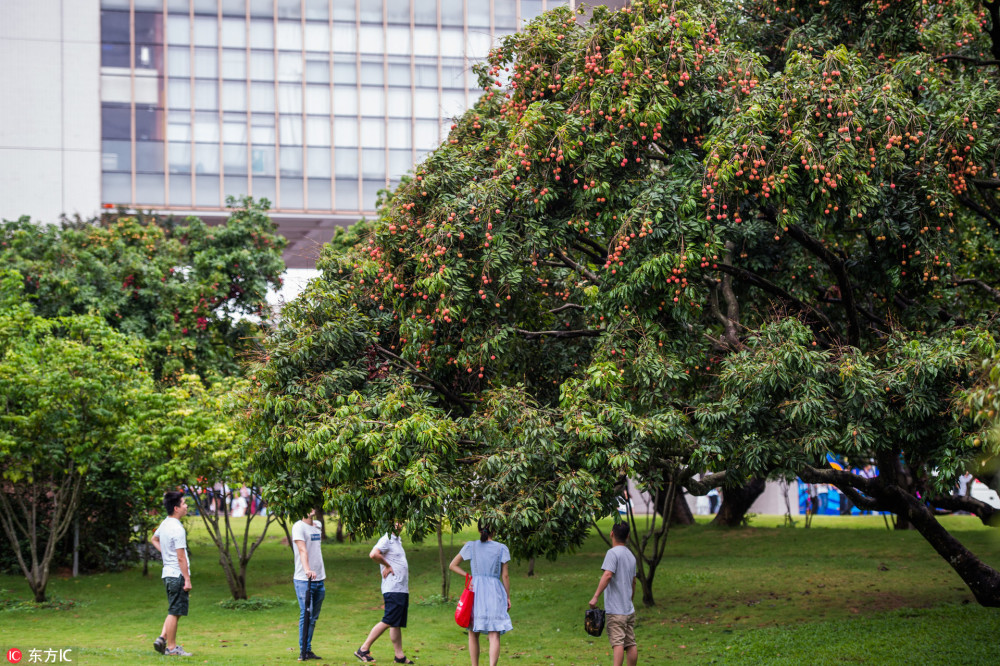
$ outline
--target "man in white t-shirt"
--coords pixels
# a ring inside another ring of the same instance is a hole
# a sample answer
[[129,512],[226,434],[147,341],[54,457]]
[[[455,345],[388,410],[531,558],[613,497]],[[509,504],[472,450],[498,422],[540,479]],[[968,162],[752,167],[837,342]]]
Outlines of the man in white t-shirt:
[[604,593],[606,624],[609,639],[613,652],[613,666],[622,666],[627,657],[628,666],[635,666],[637,662],[637,645],[634,632],[635,622],[635,611],[633,600],[635,588],[636,559],[627,546],[630,529],[626,523],[616,523],[611,530],[612,549],[608,550],[602,565],[603,573],[596,590],[589,604],[591,608],[595,608],[600,594]]
[[171,656],[192,656],[176,643],[176,637],[179,618],[188,614],[189,594],[191,589],[190,566],[186,541],[186,532],[180,521],[186,514],[188,508],[183,493],[178,491],[169,491],[164,494],[163,502],[167,516],[153,534],[151,542],[161,554],[163,566],[161,575],[166,589],[168,604],[168,612],[160,635],[154,642],[153,647],[159,653]]
[[381,588],[384,601],[384,617],[372,629],[366,640],[354,654],[363,662],[374,662],[375,658],[370,655],[370,647],[388,628],[395,654],[394,663],[413,664],[414,662],[406,657],[403,650],[401,629],[406,627],[408,608],[408,565],[404,549],[398,535],[402,527],[402,523],[395,523],[395,534],[387,533],[382,536],[370,552],[369,557],[380,564]]
[[[311,650],[311,643],[315,627],[325,596],[325,569],[321,553],[322,523],[315,519],[315,509],[307,517],[293,524],[292,533],[294,560],[294,570],[293,581],[300,608],[299,634],[300,638],[300,654],[299,661],[322,659]],[[311,600],[309,608],[308,626],[306,626],[307,596],[311,591]]]

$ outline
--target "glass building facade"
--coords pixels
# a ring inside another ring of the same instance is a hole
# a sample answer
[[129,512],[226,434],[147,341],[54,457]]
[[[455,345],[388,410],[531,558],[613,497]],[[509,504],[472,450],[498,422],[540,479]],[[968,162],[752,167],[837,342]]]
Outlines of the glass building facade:
[[484,57],[499,36],[513,32],[544,9],[570,4],[570,0],[101,0],[101,160],[103,204],[204,213],[224,210],[226,196],[248,194],[269,199],[276,214],[349,215],[373,211],[378,190],[392,186],[446,136],[452,118],[471,106],[481,92],[469,67]]

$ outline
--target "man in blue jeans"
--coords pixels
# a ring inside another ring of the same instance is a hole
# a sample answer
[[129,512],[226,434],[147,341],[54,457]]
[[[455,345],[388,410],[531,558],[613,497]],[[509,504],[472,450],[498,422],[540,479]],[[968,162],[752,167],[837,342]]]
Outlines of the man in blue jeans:
[[[325,569],[321,553],[322,523],[314,519],[315,509],[308,516],[293,525],[292,532],[295,570],[293,580],[300,609],[299,633],[300,637],[300,661],[311,659],[320,660],[319,656],[312,652],[311,641],[325,594],[324,582],[325,576]],[[312,583],[312,601],[308,628],[306,625],[306,595]]]

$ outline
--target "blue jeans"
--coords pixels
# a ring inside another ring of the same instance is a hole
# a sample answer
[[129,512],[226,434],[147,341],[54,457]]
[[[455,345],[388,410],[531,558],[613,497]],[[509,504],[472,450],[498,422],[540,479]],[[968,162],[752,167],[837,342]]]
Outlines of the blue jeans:
[[[325,596],[325,589],[323,581],[313,581],[312,610],[307,634],[303,630],[305,619],[305,609],[306,595],[310,581],[293,580],[296,594],[300,608],[299,634],[300,638],[300,651],[311,651],[311,643],[315,627]],[[302,644],[304,634],[305,645]]]

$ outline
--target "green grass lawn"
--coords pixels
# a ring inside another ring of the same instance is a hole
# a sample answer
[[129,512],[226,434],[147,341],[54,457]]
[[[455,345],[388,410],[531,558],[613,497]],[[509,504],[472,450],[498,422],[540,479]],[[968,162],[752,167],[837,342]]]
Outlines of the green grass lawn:
[[[674,529],[655,581],[656,607],[642,608],[637,595],[640,664],[706,664],[999,664],[1000,609],[982,609],[948,566],[916,532],[888,533],[880,517],[816,517],[811,528],[778,528],[780,517],[758,516],[750,529],[727,531],[700,525]],[[140,570],[51,580],[49,594],[76,603],[67,610],[0,610],[0,649],[20,648],[27,658],[29,649],[72,648],[73,664],[158,663],[165,659],[150,649],[163,621],[166,604],[157,564],[145,579]],[[193,568],[190,615],[181,621],[178,641],[195,654],[192,663],[227,664],[291,663],[297,659],[297,607],[291,582],[291,553],[279,528],[271,532],[249,566],[250,596],[280,599],[281,605],[262,611],[227,610],[217,604],[230,595],[210,542],[196,517],[188,518]],[[598,579],[605,545],[596,535],[578,552],[536,564],[536,576],[527,578],[527,562],[511,563],[514,630],[503,638],[502,662],[530,665],[608,664],[611,660],[606,637],[592,638],[583,631],[583,614]],[[359,664],[351,654],[381,616],[377,566],[366,557],[372,543],[324,545],[327,594],[312,646],[327,664]],[[420,665],[468,664],[465,633],[453,621],[454,605],[428,603],[440,590],[437,543],[410,544],[404,535],[411,571],[411,607],[403,647]],[[974,517],[955,516],[943,521],[964,543],[993,566],[1000,567],[1000,531],[984,529]],[[31,598],[23,578],[0,575],[0,599]],[[393,663],[387,634],[372,649],[380,664]],[[445,535],[449,558],[473,534]],[[452,594],[461,589],[461,579],[452,577]]]

